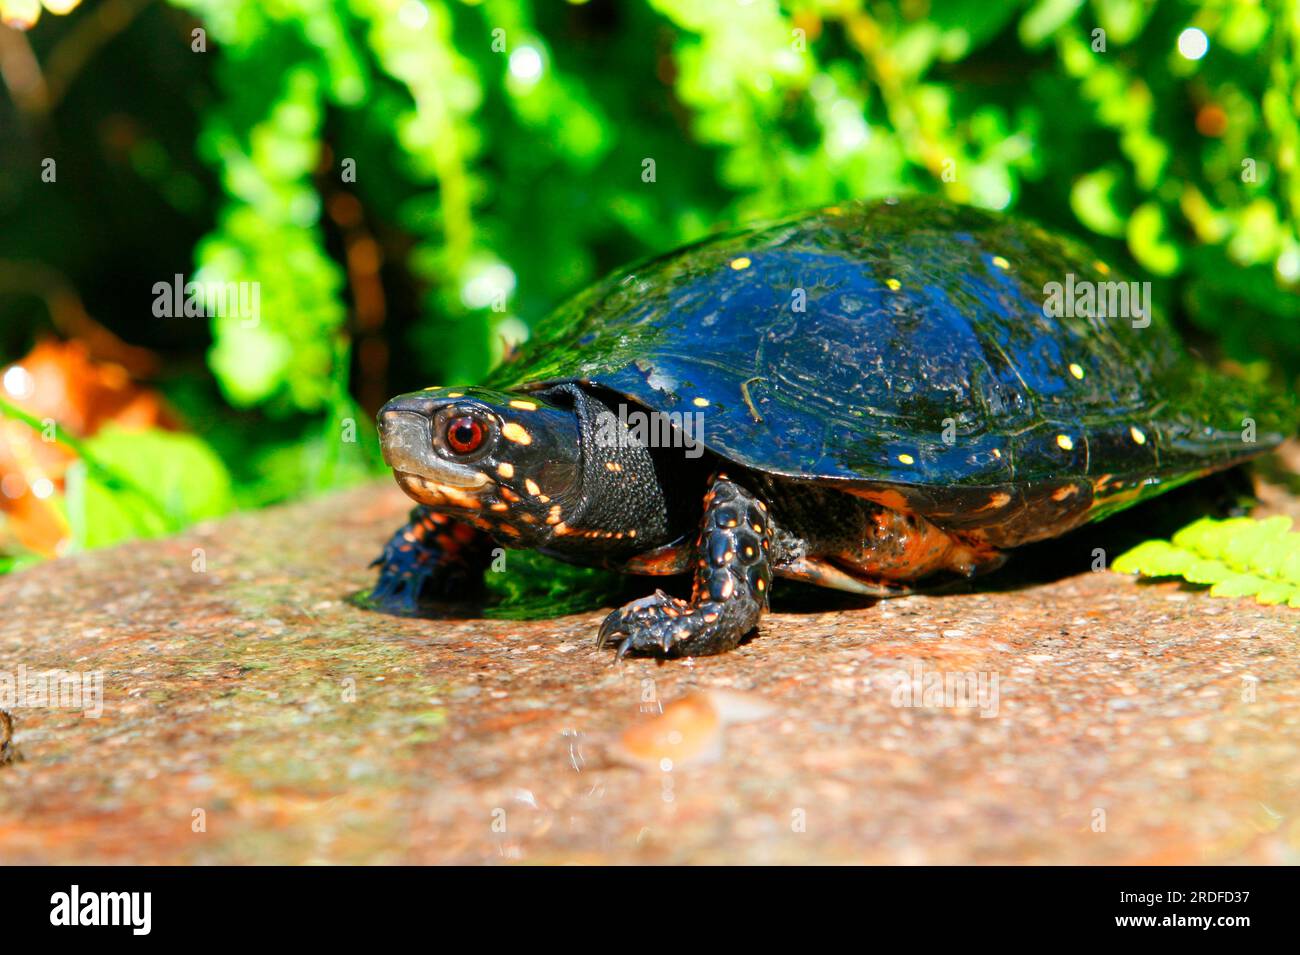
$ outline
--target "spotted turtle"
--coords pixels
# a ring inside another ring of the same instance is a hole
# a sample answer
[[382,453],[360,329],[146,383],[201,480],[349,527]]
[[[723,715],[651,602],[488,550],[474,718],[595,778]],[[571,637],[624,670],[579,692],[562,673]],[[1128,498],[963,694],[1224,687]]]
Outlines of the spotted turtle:
[[712,238],[623,270],[585,291],[543,321],[521,351],[479,387],[433,388],[395,397],[377,415],[383,453],[401,488],[420,505],[384,550],[375,600],[407,606],[459,596],[477,586],[495,544],[536,549],[572,562],[643,574],[694,574],[690,600],[656,592],[609,614],[599,640],[623,654],[702,655],[731,649],[757,626],[775,576],[881,597],[907,592],[911,583],[937,575],[975,575],[1000,566],[1007,549],[1059,535],[1199,476],[1231,466],[1279,444],[1291,418],[1286,401],[1211,370],[1189,356],[1163,319],[1142,302],[1142,286],[1127,282],[1081,245],[1018,219],[926,198],[847,204]]

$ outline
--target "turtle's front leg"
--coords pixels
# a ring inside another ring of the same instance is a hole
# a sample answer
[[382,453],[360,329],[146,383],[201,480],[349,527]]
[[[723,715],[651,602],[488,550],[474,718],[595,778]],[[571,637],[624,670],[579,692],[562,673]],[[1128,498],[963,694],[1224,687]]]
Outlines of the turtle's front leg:
[[488,536],[468,525],[454,520],[425,506],[417,506],[410,513],[409,522],[395,533],[386,545],[381,556],[370,565],[380,567],[379,576],[370,599],[381,608],[401,613],[411,613],[428,601],[463,601],[476,595],[481,590],[483,574],[490,560],[492,541]]
[[670,657],[718,654],[734,647],[754,628],[767,607],[771,576],[771,554],[774,529],[768,509],[762,501],[723,475],[714,480],[704,500],[705,510],[697,546],[697,558],[693,592],[689,603],[659,591],[610,613],[602,625],[598,639],[601,645],[618,645],[618,659],[630,652]]

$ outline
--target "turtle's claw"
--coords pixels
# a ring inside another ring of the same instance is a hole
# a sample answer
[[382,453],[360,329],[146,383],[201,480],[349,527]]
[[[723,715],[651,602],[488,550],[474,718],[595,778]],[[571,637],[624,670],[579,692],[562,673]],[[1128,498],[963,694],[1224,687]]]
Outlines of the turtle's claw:
[[631,652],[652,656],[671,657],[688,652],[683,645],[696,635],[704,622],[694,615],[688,603],[658,590],[652,595],[636,600],[609,614],[601,626],[598,636],[598,646],[612,646],[616,635],[624,635],[618,643],[616,659],[621,660]]
[[[621,611],[614,611],[605,618],[597,634],[596,643],[597,647],[603,647],[612,643],[611,636],[617,633],[626,633],[621,629],[622,621]],[[624,651],[620,650],[619,658]]]
[[766,505],[743,487],[719,476],[710,485],[701,532],[696,547],[700,556],[691,601],[674,598],[660,590],[610,613],[600,629],[599,644],[608,646],[616,634],[625,635],[618,646],[616,660],[631,652],[658,657],[699,656],[719,653],[734,647],[755,627],[767,605],[767,593],[771,580],[771,566],[767,559],[774,533]]

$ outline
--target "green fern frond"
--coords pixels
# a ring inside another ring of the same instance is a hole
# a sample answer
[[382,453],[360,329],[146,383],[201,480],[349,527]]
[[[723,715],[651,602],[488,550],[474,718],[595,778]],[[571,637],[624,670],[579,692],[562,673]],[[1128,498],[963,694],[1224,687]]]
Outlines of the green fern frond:
[[1208,585],[1212,596],[1229,597],[1253,596],[1260,604],[1300,607],[1300,533],[1291,531],[1292,520],[1284,515],[1267,519],[1237,518],[1222,520],[1203,518],[1178,531],[1170,541],[1156,540],[1147,541],[1128,551],[1114,561],[1111,569],[1123,573],[1135,573],[1150,577],[1176,576],[1196,584]]

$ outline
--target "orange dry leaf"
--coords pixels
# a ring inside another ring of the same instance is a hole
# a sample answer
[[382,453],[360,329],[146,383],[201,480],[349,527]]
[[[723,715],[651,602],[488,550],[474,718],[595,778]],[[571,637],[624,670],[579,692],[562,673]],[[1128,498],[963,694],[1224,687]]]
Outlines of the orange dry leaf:
[[[48,340],[38,343],[27,356],[0,371],[0,388],[6,401],[42,421],[57,422],[57,433],[79,438],[89,437],[109,423],[134,431],[157,427],[175,429],[178,424],[157,393],[134,382],[119,364],[94,360],[85,342]],[[63,490],[65,472],[77,457],[67,446],[55,440],[55,425],[36,433],[27,423],[0,417],[0,509],[6,514],[8,530],[25,548],[45,556],[54,556],[68,535],[67,525],[54,503],[54,493]]]

